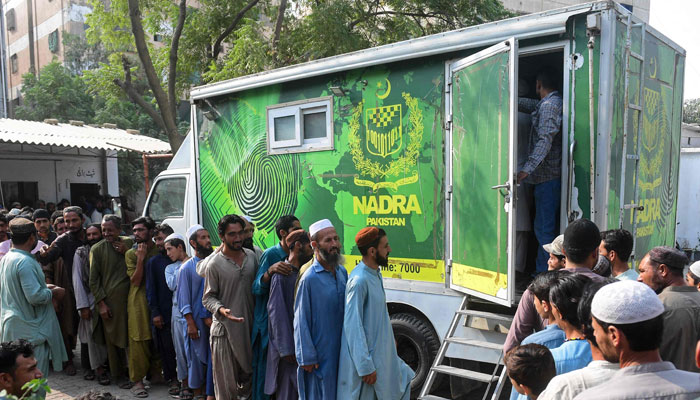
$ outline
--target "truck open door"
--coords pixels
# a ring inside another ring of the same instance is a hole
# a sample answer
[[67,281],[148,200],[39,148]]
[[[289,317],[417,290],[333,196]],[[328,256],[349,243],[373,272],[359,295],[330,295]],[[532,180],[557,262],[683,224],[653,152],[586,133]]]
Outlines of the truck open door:
[[515,242],[515,201],[517,138],[517,41],[512,38],[449,65],[447,104],[449,127],[447,138],[448,159],[447,178],[448,185],[447,204],[448,223],[447,262],[451,272],[446,276],[450,288],[509,307],[514,302],[515,272],[514,246]]

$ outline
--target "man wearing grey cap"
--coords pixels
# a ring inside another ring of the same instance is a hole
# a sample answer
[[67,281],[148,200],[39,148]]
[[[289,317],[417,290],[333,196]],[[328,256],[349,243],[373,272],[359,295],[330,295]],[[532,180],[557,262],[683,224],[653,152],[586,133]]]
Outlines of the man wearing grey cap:
[[700,293],[694,286],[687,286],[683,278],[683,269],[689,261],[684,252],[671,247],[661,246],[650,250],[641,261],[639,266],[640,274],[638,280],[646,284],[657,293],[664,307],[663,319],[664,323],[663,338],[660,348],[660,352],[662,359],[673,362],[676,367],[683,370],[694,372],[700,371],[695,362],[694,356],[689,349],[693,349],[700,338]]
[[[595,338],[605,359],[610,362],[619,362],[620,370],[610,376],[607,382],[587,390],[575,397],[576,400],[625,399],[672,399],[676,400],[695,399],[700,396],[700,374],[679,370],[674,367],[673,363],[663,361],[659,353],[659,346],[662,339],[664,322],[663,318],[664,306],[652,290],[641,282],[629,281],[620,281],[602,287],[595,295],[591,305],[592,323]],[[692,348],[687,348],[688,353],[693,353]]]

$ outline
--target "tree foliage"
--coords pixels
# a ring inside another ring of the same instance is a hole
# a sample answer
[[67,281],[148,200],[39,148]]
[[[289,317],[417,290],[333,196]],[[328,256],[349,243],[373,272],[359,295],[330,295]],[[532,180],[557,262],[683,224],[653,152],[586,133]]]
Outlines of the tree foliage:
[[685,100],[683,106],[683,122],[690,124],[700,124],[700,98]]
[[174,152],[182,139],[177,133],[176,103],[187,97],[187,90],[193,85],[213,82],[298,63],[504,18],[510,15],[498,0],[207,0],[199,0],[196,8],[186,6],[185,0],[111,0],[108,4],[100,0],[88,0],[94,11],[87,16],[89,43],[102,43],[110,55],[96,70],[86,74],[86,82],[96,92],[106,97],[127,98],[142,108],[167,135]]

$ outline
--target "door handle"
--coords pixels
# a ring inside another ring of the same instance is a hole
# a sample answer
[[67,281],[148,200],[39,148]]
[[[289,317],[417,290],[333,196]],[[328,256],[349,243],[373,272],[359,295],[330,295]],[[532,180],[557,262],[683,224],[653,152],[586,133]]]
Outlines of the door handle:
[[501,189],[505,189],[509,191],[510,191],[510,183],[508,182],[505,183],[500,185],[493,186],[490,188],[496,190]]

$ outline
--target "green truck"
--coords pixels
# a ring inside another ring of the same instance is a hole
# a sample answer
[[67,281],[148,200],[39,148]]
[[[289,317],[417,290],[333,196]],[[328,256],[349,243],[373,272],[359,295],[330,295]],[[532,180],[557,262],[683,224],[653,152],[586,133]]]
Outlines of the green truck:
[[[417,372],[414,389],[419,390],[465,293],[497,306],[511,307],[517,304],[515,273],[516,221],[519,200],[515,180],[518,163],[517,94],[533,97],[534,75],[545,64],[561,72],[563,106],[560,229],[576,218],[591,218],[602,230],[621,227],[635,233],[634,261],[655,245],[674,245],[685,51],[617,3],[602,1],[499,21],[295,65],[192,89],[192,129],[170,166],[155,181],[143,213],[172,225],[181,233],[192,223],[201,223],[212,233],[221,215],[232,213],[251,216],[257,227],[255,241],[263,248],[278,242],[273,227],[280,215],[295,214],[305,227],[322,218],[329,218],[339,231],[348,271],[361,259],[353,240],[357,231],[369,224],[386,229],[392,249],[389,266],[383,270],[387,301],[402,356]],[[491,347],[467,347],[447,350],[448,358],[496,362],[501,353]],[[503,343],[503,329],[476,329],[462,324],[456,328],[461,336],[489,343]]]

